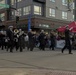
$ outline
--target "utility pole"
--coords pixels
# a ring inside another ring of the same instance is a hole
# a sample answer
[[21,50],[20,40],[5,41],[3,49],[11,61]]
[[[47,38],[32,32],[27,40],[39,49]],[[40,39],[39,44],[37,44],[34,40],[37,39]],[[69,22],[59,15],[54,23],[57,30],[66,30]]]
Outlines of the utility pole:
[[17,8],[17,0],[16,1],[16,10]]

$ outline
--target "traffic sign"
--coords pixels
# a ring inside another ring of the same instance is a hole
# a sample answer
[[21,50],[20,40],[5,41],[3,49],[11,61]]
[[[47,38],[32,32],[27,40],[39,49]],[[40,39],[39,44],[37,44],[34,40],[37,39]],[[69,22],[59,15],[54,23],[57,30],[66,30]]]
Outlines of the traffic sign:
[[0,4],[0,7],[9,8],[9,5],[7,4]]

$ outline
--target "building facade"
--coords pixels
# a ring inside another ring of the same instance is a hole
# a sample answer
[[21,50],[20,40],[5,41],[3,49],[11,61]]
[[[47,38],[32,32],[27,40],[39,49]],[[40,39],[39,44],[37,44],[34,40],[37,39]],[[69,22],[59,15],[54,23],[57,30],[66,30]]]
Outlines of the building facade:
[[[8,4],[9,6],[9,8],[2,8],[1,6],[0,12],[0,16],[4,24],[4,25],[8,26],[10,25],[14,25],[14,26],[19,28],[26,29],[27,31],[28,24],[28,20],[30,15],[31,24],[31,28],[35,30],[39,30],[43,29],[46,30],[55,29],[63,25],[67,25],[69,23],[74,20],[73,9],[73,1],[71,0],[1,0],[0,3],[3,4]],[[16,23],[16,16],[19,16],[19,19],[18,23]]]

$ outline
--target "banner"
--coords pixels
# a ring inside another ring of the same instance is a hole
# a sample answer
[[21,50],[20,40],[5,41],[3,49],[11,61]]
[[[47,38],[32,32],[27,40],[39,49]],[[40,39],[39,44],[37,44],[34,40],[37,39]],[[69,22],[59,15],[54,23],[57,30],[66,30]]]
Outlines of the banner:
[[57,48],[63,48],[65,44],[65,40],[61,40],[57,41],[56,49]]

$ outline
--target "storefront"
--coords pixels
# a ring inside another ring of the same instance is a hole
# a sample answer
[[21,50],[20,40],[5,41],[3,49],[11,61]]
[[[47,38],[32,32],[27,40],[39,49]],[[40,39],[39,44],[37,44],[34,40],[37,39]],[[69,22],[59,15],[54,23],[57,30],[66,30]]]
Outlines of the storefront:
[[[33,17],[29,20],[31,20],[31,26],[30,24],[32,30],[33,29],[35,31],[39,31],[43,29],[46,31],[54,30],[61,26],[69,24],[71,22],[66,21],[58,20],[47,18],[35,17]],[[28,19],[20,19],[18,23],[15,22],[15,20],[9,21],[5,21],[4,24],[7,28],[9,25],[13,25],[13,26],[18,28],[22,28],[22,29],[27,31],[28,29]]]

